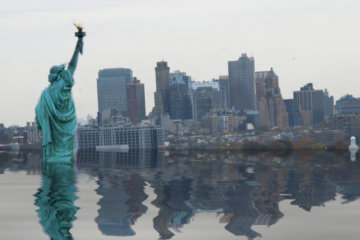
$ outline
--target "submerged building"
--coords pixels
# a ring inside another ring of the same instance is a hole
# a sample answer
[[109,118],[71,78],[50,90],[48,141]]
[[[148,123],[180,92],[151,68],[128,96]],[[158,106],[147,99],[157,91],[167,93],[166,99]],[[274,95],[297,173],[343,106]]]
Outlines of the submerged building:
[[78,142],[78,147],[81,149],[93,149],[99,146],[113,148],[117,146],[127,145],[129,149],[156,149],[160,146],[164,146],[164,130],[162,127],[151,125],[139,125],[125,124],[121,125],[98,127],[79,127],[77,132]]

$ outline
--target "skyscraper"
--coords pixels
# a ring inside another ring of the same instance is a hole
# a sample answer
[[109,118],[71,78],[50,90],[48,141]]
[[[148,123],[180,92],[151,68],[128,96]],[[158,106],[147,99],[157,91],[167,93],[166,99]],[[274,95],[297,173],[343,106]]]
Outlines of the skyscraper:
[[98,101],[98,105],[99,113],[106,109],[116,109],[121,112],[125,116],[127,116],[127,100],[126,85],[132,83],[133,78],[131,69],[121,68],[113,68],[111,69],[104,69],[99,71],[98,76],[97,83]]
[[191,101],[192,106],[193,118],[196,121],[201,121],[203,116],[211,110],[209,109],[223,109],[227,107],[226,96],[225,90],[222,90],[218,82],[191,82],[189,90],[189,94]]
[[186,87],[188,91],[189,84],[191,81],[191,76],[186,76],[188,75],[184,72],[179,72],[181,71],[177,70],[172,73],[170,73],[170,85],[174,85],[172,84],[179,79],[180,80],[184,82],[186,86]]
[[[257,108],[259,112],[259,122],[260,126],[269,126],[273,125],[271,123],[269,113],[270,115],[268,103],[266,96],[266,88],[265,79],[261,78],[256,78],[256,94],[257,104]],[[256,73],[255,73],[256,75],[258,74]]]
[[324,100],[323,98],[324,104],[324,114],[325,116],[329,116],[334,115],[334,97],[329,95],[329,93],[326,88],[324,94]]
[[170,118],[173,119],[181,119],[183,120],[188,119],[192,119],[192,108],[186,84],[181,78],[176,78],[176,79],[170,87],[169,96],[170,94]]
[[272,127],[276,126],[284,128],[288,127],[289,123],[288,116],[284,102],[279,85],[279,78],[271,67],[271,71],[267,71],[255,72],[256,86],[256,91],[257,105],[259,112],[260,118],[259,120],[261,125]]
[[236,61],[229,61],[228,64],[230,91],[231,106],[235,108],[235,110],[246,109],[257,110],[256,101],[255,85],[255,81],[254,70],[255,72],[254,57],[249,58],[246,54],[242,54],[242,56]]
[[153,114],[159,117],[161,113],[169,113],[170,108],[169,103],[169,99],[170,77],[170,69],[167,64],[168,63],[163,61],[161,62],[157,62],[157,65],[155,69],[156,77],[156,91],[154,94],[155,105],[154,109]]
[[219,76],[219,79],[215,79],[211,80],[214,82],[218,82],[220,87],[220,89],[225,91],[226,102],[226,106],[229,108],[231,108],[230,97],[230,89],[229,80],[228,76]]
[[313,89],[313,85],[312,83],[308,83],[308,84],[301,88],[300,91],[294,91],[293,93],[295,102],[301,106],[302,111],[311,111],[311,125],[315,125],[320,122],[324,120],[324,106],[323,99],[324,97],[323,90],[315,90]]
[[194,100],[195,98],[195,118],[194,116],[195,121],[201,121],[203,116],[204,116],[208,113],[209,113],[212,108],[213,102],[213,89],[210,87],[201,87],[196,89],[194,93],[195,95]]
[[146,118],[145,97],[144,86],[145,85],[139,82],[141,81],[134,78],[134,80],[132,84],[128,84],[127,87],[128,105],[128,114],[132,123],[140,123],[141,121],[142,120]]
[[286,111],[288,112],[289,120],[289,126],[292,127],[299,126],[303,126],[304,124],[303,117],[300,111],[300,108],[298,104],[292,99],[283,100],[286,107]]

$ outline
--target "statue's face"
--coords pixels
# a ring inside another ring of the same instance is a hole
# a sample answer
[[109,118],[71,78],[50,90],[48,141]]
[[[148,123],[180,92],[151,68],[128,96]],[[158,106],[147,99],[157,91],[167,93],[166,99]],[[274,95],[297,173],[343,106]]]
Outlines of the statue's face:
[[53,66],[50,70],[49,78],[49,82],[51,82],[51,83],[55,80],[56,80],[58,74],[63,68],[60,66]]

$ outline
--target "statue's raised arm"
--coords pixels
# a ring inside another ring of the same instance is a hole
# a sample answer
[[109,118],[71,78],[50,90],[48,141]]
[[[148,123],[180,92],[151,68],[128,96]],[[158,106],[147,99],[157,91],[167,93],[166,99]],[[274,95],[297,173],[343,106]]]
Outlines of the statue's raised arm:
[[83,54],[83,37],[86,35],[84,34],[86,33],[82,32],[83,26],[80,24],[74,24],[78,30],[78,32],[74,35],[78,37],[78,40],[75,49],[74,53],[69,63],[68,68],[71,74],[72,77],[76,69],[78,58],[79,53]]
[[79,38],[78,39],[74,53],[70,61],[68,66],[68,70],[69,70],[72,76],[73,76],[74,73],[76,69],[79,53],[81,53],[82,55],[83,49],[83,37]]

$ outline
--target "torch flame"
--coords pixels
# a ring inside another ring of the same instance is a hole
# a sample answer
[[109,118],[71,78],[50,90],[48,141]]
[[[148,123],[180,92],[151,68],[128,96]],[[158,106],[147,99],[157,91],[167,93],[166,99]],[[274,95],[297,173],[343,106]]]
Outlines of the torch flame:
[[75,24],[74,22],[75,27],[79,30],[82,30],[84,28],[82,24]]

